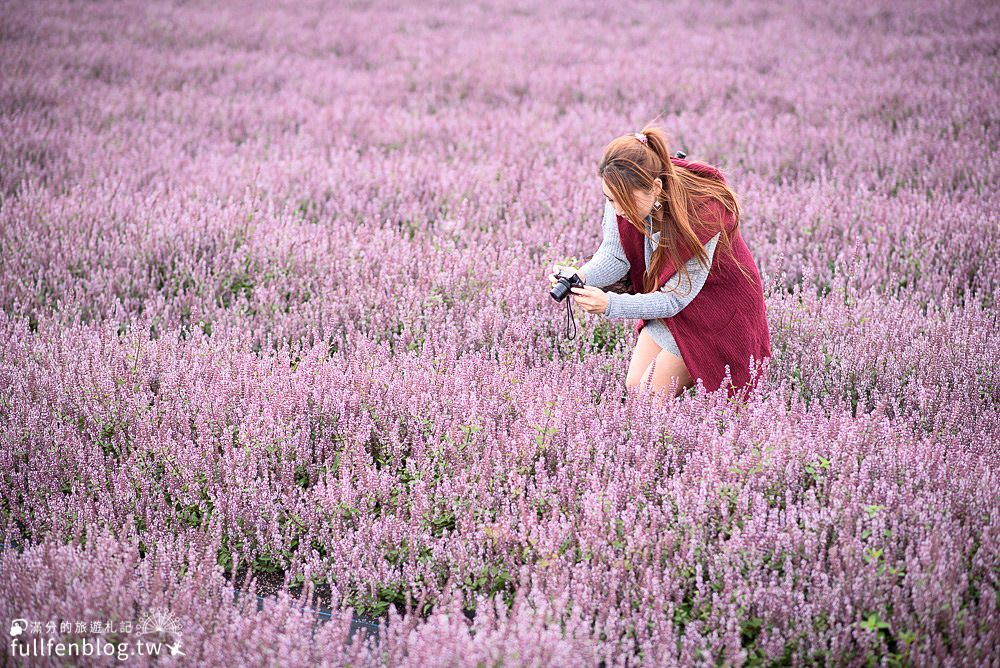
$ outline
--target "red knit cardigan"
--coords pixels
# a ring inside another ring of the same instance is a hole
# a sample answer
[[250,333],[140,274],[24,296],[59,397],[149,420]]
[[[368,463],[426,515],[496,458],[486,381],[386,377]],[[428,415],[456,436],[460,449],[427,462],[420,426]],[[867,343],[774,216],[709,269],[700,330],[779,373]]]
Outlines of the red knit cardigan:
[[[736,262],[743,266],[752,279],[752,284],[726,252],[717,248],[705,283],[694,299],[675,316],[661,319],[673,335],[685,364],[693,379],[701,378],[707,391],[713,391],[721,387],[726,378],[726,367],[729,367],[731,382],[726,383],[728,397],[746,398],[756,386],[759,376],[756,372],[765,358],[771,357],[770,336],[767,322],[762,282],[757,267],[739,231],[734,234],[735,218],[720,202],[712,201],[707,209],[714,215],[724,217],[726,231],[732,242]],[[644,234],[621,215],[616,217],[623,249],[630,264],[629,275],[635,292],[642,291],[645,269]],[[671,161],[676,165],[725,182],[721,173],[712,166],[671,157]],[[668,257],[661,273],[661,285],[677,271]],[[719,230],[696,229],[701,244],[707,243]],[[694,255],[681,245],[681,262],[686,263]],[[645,326],[645,320],[638,320],[635,327],[637,334]]]

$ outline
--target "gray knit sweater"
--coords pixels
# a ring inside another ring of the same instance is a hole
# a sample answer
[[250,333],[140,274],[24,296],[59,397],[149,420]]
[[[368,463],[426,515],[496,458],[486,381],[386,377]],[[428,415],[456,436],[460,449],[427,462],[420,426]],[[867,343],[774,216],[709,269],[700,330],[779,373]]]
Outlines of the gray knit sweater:
[[[608,292],[609,303],[602,315],[610,318],[654,319],[674,316],[693,300],[704,285],[709,271],[698,262],[693,256],[686,264],[692,282],[681,285],[682,277],[680,271],[670,277],[657,293],[627,294]],[[585,284],[597,287],[604,287],[618,281],[626,275],[630,267],[620,240],[614,207],[607,201],[602,222],[603,242],[593,257],[578,270],[584,274]],[[658,232],[645,239],[645,261],[647,267],[659,236]],[[705,247],[710,265],[721,231],[706,243]],[[651,232],[652,218],[648,215],[645,219],[647,233]]]

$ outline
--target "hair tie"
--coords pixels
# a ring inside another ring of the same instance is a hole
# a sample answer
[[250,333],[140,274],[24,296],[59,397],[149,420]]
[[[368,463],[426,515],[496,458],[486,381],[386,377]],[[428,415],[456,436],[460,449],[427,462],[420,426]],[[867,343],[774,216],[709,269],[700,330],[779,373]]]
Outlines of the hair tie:
[[636,132],[632,135],[643,144],[647,144],[647,137],[644,133],[640,132]]

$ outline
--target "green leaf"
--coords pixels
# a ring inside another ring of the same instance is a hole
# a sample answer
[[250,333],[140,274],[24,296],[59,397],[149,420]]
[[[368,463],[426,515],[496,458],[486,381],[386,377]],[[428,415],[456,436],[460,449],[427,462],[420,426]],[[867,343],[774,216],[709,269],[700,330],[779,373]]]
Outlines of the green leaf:
[[863,508],[868,515],[869,519],[873,519],[877,515],[879,511],[886,508],[886,506],[880,505],[867,505],[863,507]]
[[877,612],[874,612],[869,614],[860,624],[863,629],[872,632],[876,632],[882,629],[889,629],[889,625],[886,621],[882,620]]

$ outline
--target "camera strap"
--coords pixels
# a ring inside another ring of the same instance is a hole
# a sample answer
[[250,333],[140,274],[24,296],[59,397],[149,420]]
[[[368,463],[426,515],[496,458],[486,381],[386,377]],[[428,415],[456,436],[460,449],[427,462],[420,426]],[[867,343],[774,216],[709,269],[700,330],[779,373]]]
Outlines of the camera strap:
[[566,339],[570,340],[574,339],[576,335],[576,331],[575,318],[572,311],[571,296],[567,295],[567,298],[565,300],[567,308],[567,333],[569,330],[571,324],[572,326],[573,332],[572,336],[567,335]]

